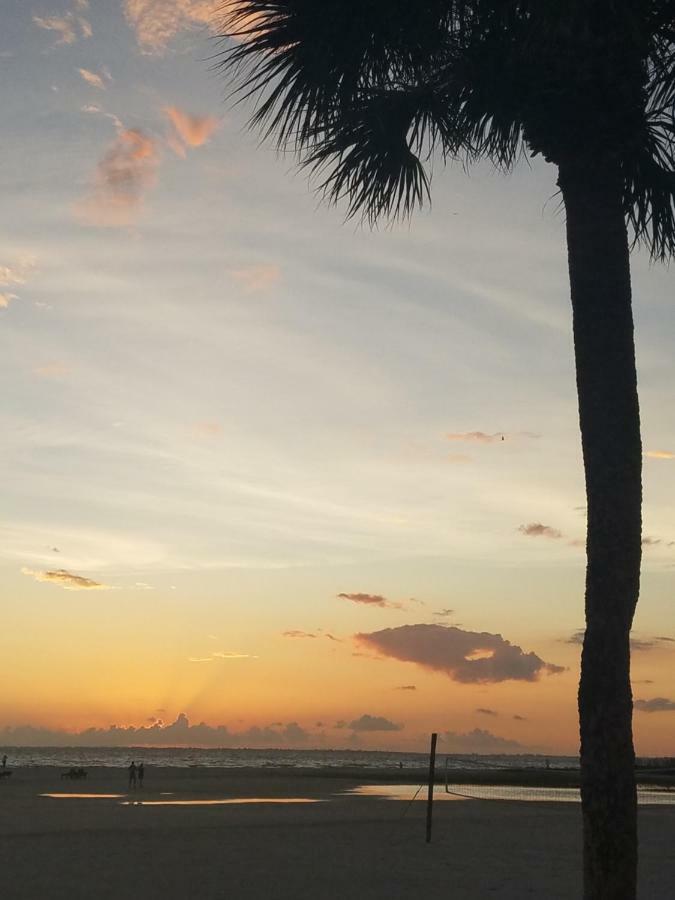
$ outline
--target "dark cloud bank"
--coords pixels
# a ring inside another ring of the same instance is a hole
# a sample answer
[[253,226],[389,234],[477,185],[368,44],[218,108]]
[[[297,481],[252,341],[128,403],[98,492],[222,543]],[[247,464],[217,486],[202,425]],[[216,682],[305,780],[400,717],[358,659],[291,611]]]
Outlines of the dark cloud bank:
[[472,632],[436,624],[417,624],[385,629],[377,632],[356,634],[356,640],[369,649],[391,658],[414,663],[431,670],[445,673],[453,680],[464,683],[495,683],[509,680],[536,681],[541,674],[556,674],[564,671],[563,667],[548,663],[532,652],[526,652],[497,634]]

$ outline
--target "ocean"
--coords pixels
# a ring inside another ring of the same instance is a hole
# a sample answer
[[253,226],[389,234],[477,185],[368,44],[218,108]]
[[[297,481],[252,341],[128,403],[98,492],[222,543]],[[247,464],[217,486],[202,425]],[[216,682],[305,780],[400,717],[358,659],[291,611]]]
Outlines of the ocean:
[[[377,769],[400,768],[420,768],[428,765],[428,754],[392,751],[255,749],[148,747],[74,747],[14,747],[0,748],[0,755],[7,753],[9,767],[53,766],[60,767],[126,767],[132,759],[147,765],[184,768],[188,767],[263,768],[346,768],[353,767]],[[566,769],[578,767],[578,758],[565,756],[519,755],[459,755],[438,753],[437,767],[450,769],[503,769],[544,768]]]

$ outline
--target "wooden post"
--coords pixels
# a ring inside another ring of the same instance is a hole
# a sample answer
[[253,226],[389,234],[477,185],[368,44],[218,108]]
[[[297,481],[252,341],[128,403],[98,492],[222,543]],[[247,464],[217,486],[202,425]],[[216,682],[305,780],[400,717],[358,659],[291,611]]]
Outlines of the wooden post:
[[428,844],[431,840],[432,824],[433,795],[435,776],[435,762],[437,738],[437,733],[432,733],[431,738],[429,769],[428,792],[426,827],[426,841]]

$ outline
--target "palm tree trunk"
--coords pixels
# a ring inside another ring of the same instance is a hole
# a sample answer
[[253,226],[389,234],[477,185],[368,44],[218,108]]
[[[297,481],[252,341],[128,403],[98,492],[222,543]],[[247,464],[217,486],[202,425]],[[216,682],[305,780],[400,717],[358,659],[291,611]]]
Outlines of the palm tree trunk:
[[584,900],[635,900],[637,875],[637,813],[632,726],[629,635],[639,592],[641,552],[641,442],[634,347],[628,240],[623,210],[620,174],[611,162],[598,165],[560,164],[559,183],[565,204],[579,408],[588,508],[586,598],[586,630],[582,654],[579,705],[581,748],[581,782],[584,846]]

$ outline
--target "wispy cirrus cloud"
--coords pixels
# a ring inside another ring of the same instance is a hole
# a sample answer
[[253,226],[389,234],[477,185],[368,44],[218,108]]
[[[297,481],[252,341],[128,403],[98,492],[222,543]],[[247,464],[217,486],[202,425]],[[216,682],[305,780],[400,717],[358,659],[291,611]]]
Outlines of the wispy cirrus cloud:
[[534,523],[524,524],[519,526],[518,531],[525,536],[536,537],[543,537],[551,539],[558,539],[562,538],[562,533],[557,529],[539,522],[532,522]]
[[[656,649],[663,643],[674,643],[675,640],[669,637],[661,636],[656,636],[652,638],[639,638],[631,636],[630,639],[630,646],[631,650],[636,652],[645,651],[650,651]],[[584,629],[579,629],[567,638],[562,641],[565,643],[575,645],[582,646],[584,641]]]
[[475,443],[482,444],[490,444],[500,442],[506,440],[506,436],[503,432],[491,433],[487,433],[480,431],[474,431],[470,432],[446,433],[447,440],[455,442]]
[[476,708],[476,712],[482,715],[494,717],[499,716],[498,712],[492,709],[488,708]]
[[191,428],[192,434],[196,437],[211,439],[216,438],[221,436],[223,432],[223,428],[221,424],[215,421],[205,420],[193,424]]
[[289,638],[311,639],[324,638],[333,642],[342,642],[341,639],[329,632],[326,632],[321,629],[317,629],[316,632],[310,632],[298,629],[290,629],[282,632],[282,636]]
[[417,624],[385,629],[377,632],[356,634],[355,638],[361,645],[386,657],[416,664],[426,669],[444,673],[453,680],[462,683],[496,683],[509,680],[536,681],[543,674],[556,674],[564,671],[563,667],[546,662],[533,652],[526,652],[498,634],[473,632],[437,624]]
[[96,581],[87,577],[75,574],[63,569],[47,571],[37,571],[25,567],[21,569],[22,574],[33,577],[37,581],[55,584],[67,590],[110,590],[111,586]]
[[100,74],[97,73],[85,68],[78,68],[77,70],[80,76],[87,84],[100,90],[106,90],[106,82],[107,82],[112,80],[110,74],[105,70]]
[[12,291],[4,290],[6,288],[16,288],[26,283],[28,276],[35,266],[35,260],[33,257],[25,256],[10,264],[4,265],[0,265],[0,308],[7,308],[14,300],[18,299],[18,295]]
[[261,264],[235,269],[229,271],[230,276],[248,293],[253,293],[268,289],[280,281],[281,277],[281,270],[279,266],[274,264]]
[[65,377],[71,373],[70,367],[66,364],[60,361],[51,361],[33,369],[34,374],[39,375],[40,377],[52,379],[60,379]]
[[215,651],[206,656],[198,657],[189,657],[187,661],[195,663],[208,663],[220,660],[232,660],[255,659],[260,658],[256,655],[234,651]]
[[635,708],[641,711],[650,713],[661,712],[675,712],[675,701],[668,698],[660,697],[656,697],[648,700],[644,699],[637,699],[634,704]]
[[160,157],[158,142],[140,129],[127,129],[121,131],[110,148],[98,164],[90,191],[75,207],[76,216],[87,224],[105,227],[124,227],[133,223],[142,207],[147,191],[155,185]]
[[92,30],[90,22],[81,14],[89,8],[89,0],[75,0],[73,8],[61,14],[46,15],[42,16],[34,14],[32,18],[33,23],[43,30],[54,32],[57,36],[54,46],[74,44],[79,38],[88,38],[92,36]]
[[644,456],[651,459],[666,460],[671,460],[675,459],[675,453],[670,451],[662,450],[649,450],[645,452]]
[[220,118],[209,115],[197,115],[189,113],[174,106],[168,106],[163,110],[174,129],[170,139],[170,145],[178,155],[185,157],[186,147],[196,148],[204,145],[214,133],[220,124]]
[[412,692],[417,690],[416,685],[407,684],[409,685],[400,685],[395,687],[394,690],[401,691]]
[[338,598],[345,599],[357,604],[369,606],[374,606],[382,608],[398,609],[402,609],[402,604],[389,600],[381,595],[372,594],[360,592],[350,593],[342,592],[337,595]]

